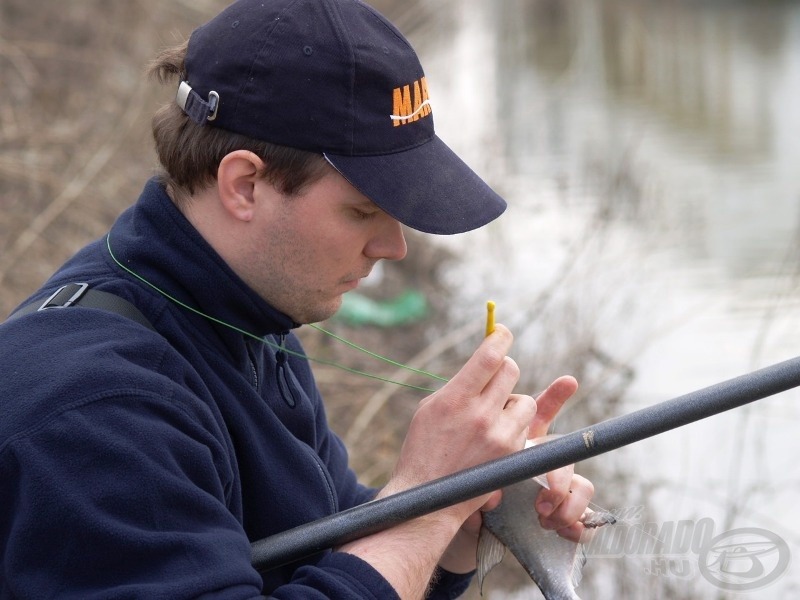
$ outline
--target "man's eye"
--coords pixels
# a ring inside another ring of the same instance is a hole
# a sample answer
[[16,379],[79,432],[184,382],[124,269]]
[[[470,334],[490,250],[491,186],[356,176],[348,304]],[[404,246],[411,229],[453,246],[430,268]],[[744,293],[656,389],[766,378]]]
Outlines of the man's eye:
[[357,219],[362,220],[367,220],[373,217],[377,213],[374,211],[367,211],[357,208],[353,208],[353,212]]

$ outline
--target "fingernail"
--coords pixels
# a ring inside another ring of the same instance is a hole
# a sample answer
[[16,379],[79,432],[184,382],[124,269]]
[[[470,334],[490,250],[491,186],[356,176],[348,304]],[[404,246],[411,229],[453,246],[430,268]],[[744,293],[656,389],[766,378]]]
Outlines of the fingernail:
[[548,517],[552,513],[554,508],[551,502],[542,502],[537,506],[537,510],[542,517]]

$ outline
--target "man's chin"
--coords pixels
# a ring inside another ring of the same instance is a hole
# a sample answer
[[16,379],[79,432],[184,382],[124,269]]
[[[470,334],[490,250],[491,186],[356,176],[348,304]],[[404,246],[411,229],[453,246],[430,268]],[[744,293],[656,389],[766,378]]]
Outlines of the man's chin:
[[342,305],[342,295],[340,295],[334,300],[333,300],[326,305],[320,305],[312,307],[308,307],[308,313],[300,319],[293,317],[298,323],[304,324],[317,323],[328,320],[336,314]]

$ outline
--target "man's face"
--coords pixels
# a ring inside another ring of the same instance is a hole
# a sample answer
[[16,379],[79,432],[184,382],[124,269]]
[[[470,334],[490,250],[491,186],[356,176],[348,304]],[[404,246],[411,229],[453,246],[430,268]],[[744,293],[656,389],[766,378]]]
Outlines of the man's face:
[[356,287],[360,279],[366,277],[380,259],[400,260],[407,251],[401,224],[360,193],[332,168],[326,175],[296,196],[286,197],[279,194],[268,181],[257,183],[256,196],[260,202],[256,220],[258,234],[247,241],[245,251],[247,256],[241,273],[248,284],[273,306],[299,323],[310,323],[326,320],[341,307],[342,294]]

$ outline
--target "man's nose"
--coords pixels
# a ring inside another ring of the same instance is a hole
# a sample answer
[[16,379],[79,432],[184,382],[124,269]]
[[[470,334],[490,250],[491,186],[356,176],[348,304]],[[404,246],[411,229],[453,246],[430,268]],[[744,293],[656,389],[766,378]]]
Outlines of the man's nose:
[[367,245],[364,252],[368,257],[376,259],[397,260],[403,259],[407,253],[407,247],[401,223],[388,215],[385,215],[385,220],[380,229]]

